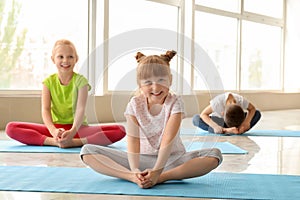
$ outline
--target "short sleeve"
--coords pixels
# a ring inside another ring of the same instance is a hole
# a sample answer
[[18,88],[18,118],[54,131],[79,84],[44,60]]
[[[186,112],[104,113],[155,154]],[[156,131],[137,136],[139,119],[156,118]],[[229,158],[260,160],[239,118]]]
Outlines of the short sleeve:
[[136,115],[135,111],[136,103],[134,99],[135,98],[131,98],[131,99],[127,105],[126,109],[124,113],[125,117],[126,115],[130,115],[135,116]]
[[87,79],[82,75],[78,74],[77,73],[74,81],[76,86],[76,88],[80,89],[86,85],[88,85],[88,89],[90,92],[91,88],[90,84],[89,84]]
[[50,85],[49,78],[46,78],[42,83],[48,88],[50,88]]
[[236,94],[235,93],[235,98],[237,102],[238,106],[239,104],[245,111],[247,109],[249,105],[249,101],[244,97],[240,95]]
[[226,97],[228,95],[224,94],[219,94],[210,101],[210,105],[212,109],[213,113],[211,114],[214,116],[222,117],[222,111],[223,113],[225,109]]
[[42,83],[49,89],[51,88],[51,84],[56,81],[54,80],[57,78],[57,74],[53,74],[44,79]]
[[184,105],[184,103],[181,97],[182,96],[175,96],[175,100],[171,110],[171,115],[174,114],[179,113],[183,113],[183,119],[186,115]]

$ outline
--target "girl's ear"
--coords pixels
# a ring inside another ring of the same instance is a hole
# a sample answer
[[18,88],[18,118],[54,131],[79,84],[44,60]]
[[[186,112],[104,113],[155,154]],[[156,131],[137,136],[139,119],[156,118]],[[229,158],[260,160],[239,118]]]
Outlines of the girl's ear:
[[175,56],[177,52],[173,50],[170,50],[165,53],[167,54],[162,54],[161,56],[165,61],[169,63],[171,59]]
[[138,63],[146,56],[140,52],[137,52],[137,53],[135,57]]
[[51,55],[51,59],[54,64],[55,64],[54,59],[53,55],[52,57]]

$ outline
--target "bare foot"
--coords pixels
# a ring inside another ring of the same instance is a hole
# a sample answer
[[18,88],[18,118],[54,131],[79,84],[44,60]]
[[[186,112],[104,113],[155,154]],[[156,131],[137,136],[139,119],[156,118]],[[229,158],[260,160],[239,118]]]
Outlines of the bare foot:
[[72,140],[61,142],[59,142],[59,147],[62,148],[66,148],[79,147],[83,146],[84,143],[85,145],[84,139],[74,138]]
[[56,139],[55,141],[55,139],[51,137],[47,137],[44,142],[43,145],[48,146],[55,146],[59,147],[59,143],[58,143]]
[[129,176],[128,180],[132,182],[137,184],[140,188],[146,189],[151,187],[153,186],[152,181],[147,179],[142,175],[139,173],[134,173],[130,172],[129,175]]

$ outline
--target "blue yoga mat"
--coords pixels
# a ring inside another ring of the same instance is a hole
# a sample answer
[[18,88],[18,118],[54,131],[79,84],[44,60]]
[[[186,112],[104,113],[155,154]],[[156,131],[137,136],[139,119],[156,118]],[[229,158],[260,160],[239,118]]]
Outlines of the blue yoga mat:
[[221,173],[213,172],[201,177],[179,181],[170,181],[156,186],[150,189],[140,189],[136,184],[122,180],[102,175],[95,172],[88,168],[45,167],[13,166],[0,166],[0,190],[5,191],[47,192],[68,193],[103,194],[124,195],[161,196],[183,197],[190,198],[207,198],[230,199],[280,199],[284,200],[289,199],[300,199],[299,184],[300,186],[300,176],[282,175],[254,174],[232,173]]
[[23,144],[17,141],[9,140],[1,140],[0,143],[0,152],[6,152],[25,153],[76,153],[80,152],[81,148],[65,148],[65,149],[53,146],[32,146]]
[[[80,153],[81,147],[71,148],[61,148],[53,146],[36,146],[26,145],[21,143],[17,141],[11,140],[1,140],[0,143],[0,152],[6,152],[25,153],[77,153],[78,155],[79,151]],[[112,145],[110,145],[110,147],[115,148],[117,148],[125,150],[126,148],[125,143],[123,140]]]
[[299,131],[283,130],[249,130],[249,131],[245,133],[240,135],[232,134],[218,134],[210,133],[201,129],[198,128],[194,129],[187,129],[183,128],[180,130],[180,134],[185,135],[205,136],[257,136],[276,137],[300,137],[300,129]]
[[[11,152],[20,153],[79,153],[81,149],[82,148],[68,148],[64,149],[52,146],[33,146],[25,145],[21,143],[16,141],[6,140],[1,140],[0,143],[0,152]],[[214,142],[216,143],[208,142],[190,142],[185,144],[188,151],[190,151],[205,148],[219,148],[223,154],[244,154],[248,153],[247,151],[236,146],[228,142]],[[115,143],[108,147],[120,149],[126,151],[126,143],[125,139]]]
[[192,142],[190,143],[185,143],[185,146],[187,151],[191,151],[200,149],[209,148],[217,148],[221,150],[222,154],[246,154],[249,152],[237,146],[232,144],[229,142]]

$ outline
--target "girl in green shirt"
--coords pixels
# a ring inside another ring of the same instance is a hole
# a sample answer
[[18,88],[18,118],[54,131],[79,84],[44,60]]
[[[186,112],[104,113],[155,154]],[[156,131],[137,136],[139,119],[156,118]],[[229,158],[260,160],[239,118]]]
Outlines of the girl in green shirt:
[[43,81],[42,100],[42,116],[44,124],[31,123],[25,122],[9,122],[6,127],[6,132],[9,137],[25,144],[32,145],[44,145],[57,146],[62,148],[75,147],[81,146],[88,143],[91,144],[108,145],[120,140],[125,136],[125,128],[120,125],[89,126],[85,115],[85,110],[88,96],[88,92],[91,88],[87,79],[83,76],[74,72],[74,67],[78,60],[77,50],[72,42],[62,39],[64,40],[58,40],[53,47],[51,59],[57,68],[57,73],[51,75]]

